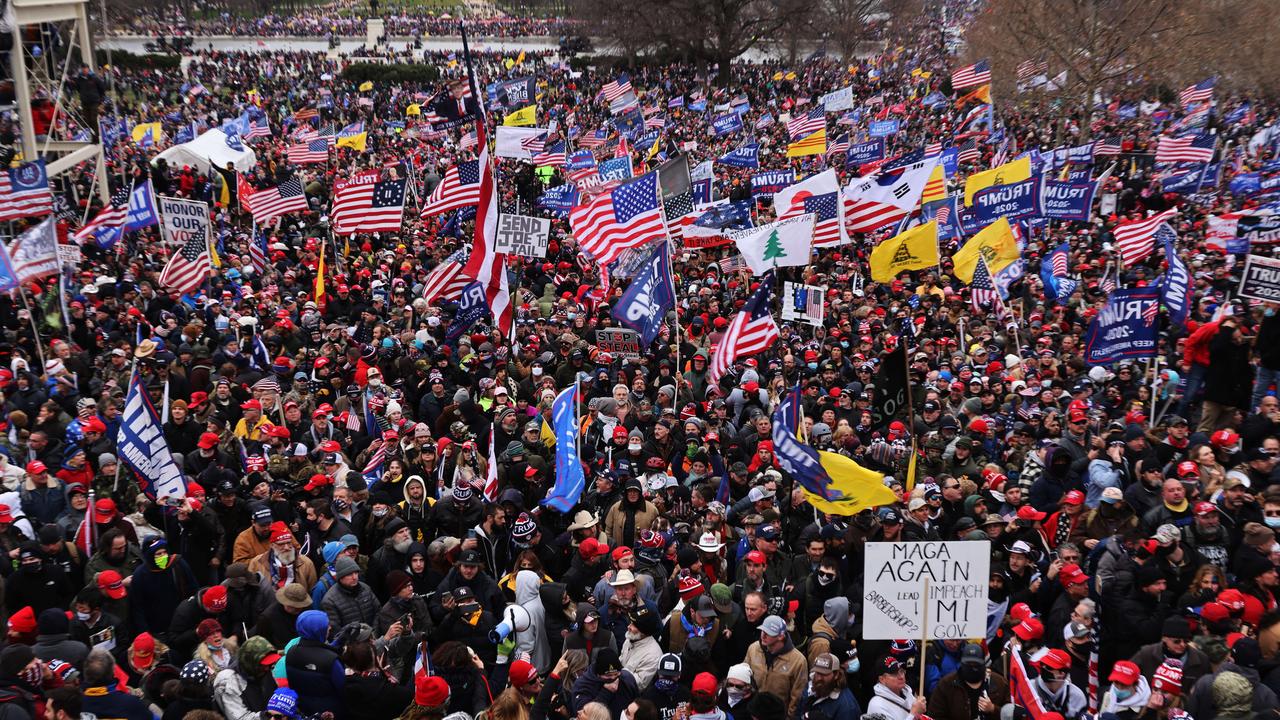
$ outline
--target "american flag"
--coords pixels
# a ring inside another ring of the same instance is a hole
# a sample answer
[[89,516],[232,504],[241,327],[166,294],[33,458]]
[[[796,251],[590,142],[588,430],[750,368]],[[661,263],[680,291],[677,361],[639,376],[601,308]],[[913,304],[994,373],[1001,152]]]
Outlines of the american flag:
[[925,144],[924,153],[923,157],[931,157],[941,155],[943,151],[942,141]]
[[451,300],[459,298],[463,290],[472,280],[462,272],[466,259],[466,251],[459,250],[447,258],[429,273],[424,281],[424,288],[421,296],[429,303],[438,298],[446,300]]
[[184,294],[191,294],[200,288],[206,280],[212,267],[207,239],[203,234],[195,234],[171,258],[162,271],[159,280],[163,287]]
[[1019,64],[1016,69],[1016,76],[1017,82],[1022,83],[1032,79],[1037,76],[1047,74],[1048,70],[1048,63],[1044,61],[1037,62],[1028,60]]
[[1119,155],[1122,151],[1122,142],[1120,137],[1116,135],[1112,135],[1101,138],[1095,142],[1094,151],[1094,156],[1103,155]]
[[53,210],[53,200],[43,159],[32,162],[24,163],[14,168],[7,168],[0,173],[0,221],[51,214]]
[[[506,267],[507,254],[497,251],[496,243],[499,208],[495,168],[484,136],[483,116],[477,125],[480,149],[478,206],[476,212],[474,239],[469,258],[462,272],[482,284],[490,310],[497,326],[503,336],[509,335],[512,329],[513,313]],[[496,462],[492,455],[494,449],[490,447],[490,478],[495,484],[493,489],[496,497]],[[486,493],[491,489],[486,484]]]
[[1211,77],[1186,88],[1180,92],[1179,99],[1181,105],[1185,106],[1192,103],[1206,102],[1212,99],[1214,93],[1215,79]]
[[692,190],[691,188],[665,199],[663,204],[668,231],[672,238],[679,240],[683,237],[684,224],[683,219],[694,213]]
[[644,126],[647,129],[661,129],[665,128],[666,122],[665,114],[656,114],[645,119]]
[[542,152],[545,147],[547,137],[547,133],[539,133],[539,134],[521,138],[520,143],[521,149],[530,153],[534,154]]
[[88,223],[73,235],[74,239],[79,243],[83,244],[103,234],[111,234],[118,233],[124,224],[128,216],[128,209],[131,192],[130,188],[122,187],[112,195],[108,204]]
[[825,117],[822,108],[816,108],[810,112],[794,117],[787,122],[787,131],[792,142],[826,128]]
[[258,275],[265,274],[269,266],[268,258],[267,238],[265,232],[258,232],[255,227],[254,231],[249,239],[248,252],[253,267]]
[[564,165],[567,159],[566,145],[565,141],[561,140],[550,147],[547,147],[532,156],[532,161],[534,165],[545,165],[560,166]]
[[275,218],[291,212],[303,212],[309,209],[302,184],[298,178],[292,177],[274,187],[260,189],[253,192],[247,200],[242,196],[240,201],[247,205],[255,221],[264,224]]
[[980,255],[970,283],[971,297],[971,304],[975,312],[981,312],[987,309],[995,309],[998,315],[1002,314],[1000,310],[1002,304],[985,259]]
[[349,180],[336,186],[332,215],[334,233],[349,234],[360,232],[397,232],[401,227],[407,183],[406,179],[390,180],[379,180],[379,170],[372,170],[358,173]]
[[1154,247],[1154,236],[1160,226],[1176,217],[1177,209],[1173,208],[1146,219],[1119,225],[1112,232],[1121,254],[1121,260],[1124,265],[1131,266],[1141,261],[1152,254]]
[[959,90],[986,84],[991,82],[990,64],[986,58],[971,65],[965,66],[954,71],[951,77],[952,90]]
[[847,228],[849,232],[871,232],[901,220],[916,209],[928,180],[936,163],[936,159],[916,163],[892,172],[856,179],[844,188],[843,195]]
[[420,213],[422,218],[452,210],[478,205],[480,198],[480,185],[479,160],[473,160],[459,163],[449,168],[442,179],[424,203]]
[[1143,321],[1145,325],[1150,326],[1155,324],[1158,318],[1159,306],[1159,299],[1152,299],[1143,311]]
[[848,133],[839,136],[828,146],[827,156],[829,157],[836,154],[848,152],[850,145]]
[[585,134],[578,140],[578,144],[581,148],[588,149],[592,149],[604,145],[607,141],[608,134],[606,130],[602,128]]
[[849,240],[842,230],[841,205],[838,182],[834,170],[828,170],[809,177],[802,181],[782,189],[773,198],[779,221],[814,213],[813,246],[838,245]]
[[273,135],[268,121],[264,119],[260,121],[250,121],[249,130],[244,136],[245,139],[251,139],[259,137],[269,137]]
[[460,150],[466,151],[475,149],[478,144],[476,132],[472,130],[466,133],[460,138],[459,145]]
[[969,139],[958,148],[957,163],[976,163],[980,161],[981,155],[975,139]]
[[709,381],[714,384],[727,372],[736,359],[764,351],[776,342],[780,336],[778,327],[770,311],[775,280],[774,272],[770,272],[763,276],[758,288],[733,318],[716,347],[709,367]]
[[1100,284],[1101,291],[1104,295],[1108,295],[1114,291],[1117,287],[1114,276],[1109,271],[1103,278]]
[[303,108],[294,112],[292,117],[295,122],[302,123],[319,117],[318,111],[314,108]]
[[1157,147],[1156,158],[1156,163],[1189,162],[1207,162],[1211,161],[1216,151],[1216,135],[1204,133],[1193,133],[1176,137],[1161,136]]
[[581,249],[599,264],[606,265],[612,262],[626,249],[639,246],[652,241],[666,238],[666,225],[659,201],[657,172],[650,172],[593,198],[589,203],[570,210],[570,224]]
[[743,256],[738,253],[727,258],[721,259],[717,263],[722,273],[729,274],[736,272],[750,270],[750,267]]
[[323,163],[327,161],[329,144],[324,138],[290,144],[287,150],[288,161],[295,164],[306,164]]
[[615,80],[603,86],[600,93],[606,101],[611,103],[629,93],[634,92],[628,75],[624,72]]
[[331,123],[320,128],[317,132],[318,138],[325,140],[330,147],[336,146],[337,135],[335,126]]

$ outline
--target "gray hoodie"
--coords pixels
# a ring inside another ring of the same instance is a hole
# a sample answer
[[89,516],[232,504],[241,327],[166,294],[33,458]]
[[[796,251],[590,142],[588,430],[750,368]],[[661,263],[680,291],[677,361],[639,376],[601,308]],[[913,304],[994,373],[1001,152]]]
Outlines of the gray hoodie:
[[520,570],[516,576],[515,602],[529,612],[530,624],[528,630],[516,633],[516,651],[528,653],[535,668],[543,675],[552,668],[552,658],[546,634],[545,611],[539,595],[540,578],[536,572],[528,570]]

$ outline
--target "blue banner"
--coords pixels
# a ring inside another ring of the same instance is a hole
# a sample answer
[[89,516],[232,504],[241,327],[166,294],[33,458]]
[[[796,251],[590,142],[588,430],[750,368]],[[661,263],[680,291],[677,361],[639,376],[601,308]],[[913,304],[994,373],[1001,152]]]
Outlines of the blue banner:
[[555,484],[541,504],[567,514],[577,503],[585,487],[585,475],[582,463],[577,452],[578,423],[576,410],[578,387],[576,383],[557,394],[552,406],[552,424],[556,439],[556,461]]
[[124,232],[131,232],[159,224],[159,219],[151,181],[149,179],[144,183],[135,185],[131,192],[128,211],[128,216],[124,225]]
[[1051,180],[1046,180],[1042,187],[1040,200],[1041,204],[1039,213],[1042,217],[1086,222],[1089,218],[1096,183],[1076,183]]
[[1160,289],[1155,287],[1117,289],[1110,295],[1104,308],[1091,322],[1086,333],[1085,346],[1085,361],[1089,366],[1109,365],[1123,359],[1154,357],[1156,350],[1158,306],[1160,299]]
[[6,292],[18,288],[20,284],[18,277],[8,250],[4,243],[0,243],[0,292]]
[[940,156],[940,163],[944,169],[944,174],[948,177],[954,177],[958,171],[958,159],[960,151],[958,147],[952,146],[945,149]]
[[996,185],[980,190],[974,194],[972,208],[979,222],[985,225],[995,221],[1003,216],[1011,220],[1031,217],[1039,213],[1039,179],[1033,177],[1023,181],[1001,185]]
[[1053,268],[1055,258],[1061,258],[1061,264],[1069,265],[1069,244],[1064,241],[1044,258],[1041,263],[1041,276],[1045,289],[1046,299],[1061,303],[1065,302],[1078,287],[1080,282],[1065,276],[1054,275]]
[[847,152],[846,165],[852,167],[880,160],[885,157],[885,142],[882,138],[867,142],[852,144]]
[[584,149],[575,151],[567,156],[565,167],[568,170],[579,170],[592,168],[596,167],[596,161],[591,150]]
[[151,402],[138,374],[134,373],[131,380],[117,435],[117,455],[135,474],[141,488],[153,500],[166,497],[183,498],[186,494],[186,479],[172,458],[159,416]]
[[1262,176],[1260,173],[1254,172],[1252,173],[1241,173],[1234,176],[1229,183],[1228,189],[1232,194],[1239,195],[1251,195],[1260,192]]
[[869,124],[869,134],[873,137],[883,137],[899,133],[900,121],[896,119],[891,120],[874,121]]
[[607,181],[615,180],[624,181],[633,177],[633,173],[630,157],[622,157],[620,158],[610,158],[600,163],[598,172],[601,178]]
[[800,442],[797,437],[801,404],[801,386],[797,385],[783,397],[772,417],[772,438],[776,457],[784,470],[797,480],[805,490],[826,499],[832,499],[834,495],[830,488],[832,481],[830,476],[822,465],[817,450],[811,446]]
[[446,342],[451,343],[457,340],[472,326],[481,319],[489,315],[490,311],[485,295],[483,283],[477,281],[469,284],[463,289],[461,298],[458,303],[458,310],[452,322],[446,330],[445,338]]
[[548,188],[538,199],[537,206],[541,209],[547,210],[566,217],[570,209],[576,204],[578,196],[577,188],[571,184],[567,183],[560,186]]
[[716,162],[734,167],[751,168],[759,168],[759,144],[755,142],[747,142],[722,156]]
[[771,170],[753,175],[751,179],[753,197],[771,197],[778,191],[795,183],[795,170]]
[[612,315],[623,325],[640,333],[643,349],[647,349],[658,335],[667,313],[675,306],[674,282],[671,270],[667,242],[656,243],[653,252],[641,267],[622,296],[613,308]]
[[1176,235],[1166,222],[1158,227],[1153,237],[1157,243],[1163,243],[1166,255],[1167,269],[1160,283],[1162,299],[1168,311],[1171,325],[1180,327],[1185,326],[1189,314],[1191,302],[1190,287],[1190,275],[1187,266],[1177,254],[1175,246]]
[[734,113],[727,113],[714,118],[712,123],[715,136],[723,136],[735,132],[740,131],[743,127],[741,115]]

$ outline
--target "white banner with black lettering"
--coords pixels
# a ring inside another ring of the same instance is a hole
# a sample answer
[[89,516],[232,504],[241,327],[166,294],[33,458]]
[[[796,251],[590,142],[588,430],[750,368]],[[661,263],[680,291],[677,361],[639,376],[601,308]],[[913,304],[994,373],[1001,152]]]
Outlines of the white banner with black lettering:
[[985,638],[987,629],[987,607],[991,549],[989,541],[921,541],[917,542],[870,542],[865,544],[863,612],[863,639],[889,640],[907,638],[916,640],[977,639]]

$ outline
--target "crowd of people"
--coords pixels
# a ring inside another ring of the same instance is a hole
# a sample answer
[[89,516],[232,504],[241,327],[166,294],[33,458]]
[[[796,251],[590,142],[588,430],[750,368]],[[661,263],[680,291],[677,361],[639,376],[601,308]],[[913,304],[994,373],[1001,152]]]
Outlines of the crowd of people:
[[[350,9],[343,11],[330,7],[318,7],[285,14],[269,13],[257,16],[246,16],[225,12],[197,18],[156,16],[152,13],[134,13],[114,18],[106,29],[113,35],[157,36],[198,38],[212,36],[255,37],[365,37],[367,11]],[[577,24],[566,18],[538,18],[501,15],[493,17],[468,19],[468,32],[476,38],[559,37],[577,34]],[[458,36],[458,20],[448,14],[403,9],[381,14],[386,35],[398,37]]]
[[[555,126],[575,150],[602,128],[599,157],[630,156],[637,174],[683,152],[692,167],[756,139],[760,169],[715,164],[715,195],[748,205],[760,224],[774,217],[768,199],[752,198],[751,175],[766,169],[835,170],[842,184],[872,171],[834,154],[788,159],[785,113],[807,112],[822,94],[850,85],[856,114],[827,114],[828,133],[862,141],[871,119],[899,118],[887,156],[978,139],[946,187],[960,193],[967,175],[1019,154],[1116,136],[1122,146],[1088,222],[1058,222],[1028,230],[1006,312],[972,303],[950,257],[963,240],[943,238],[941,266],[871,282],[866,258],[893,227],[820,251],[782,277],[827,287],[822,325],[780,321],[779,341],[710,379],[710,359],[759,279],[734,261],[734,247],[672,248],[677,308],[639,359],[618,358],[596,346],[625,287],[581,254],[567,219],[539,204],[569,173],[504,158],[497,167],[501,205],[555,220],[546,257],[509,259],[515,331],[500,333],[491,317],[450,335],[458,303],[422,297],[434,271],[473,244],[467,210],[423,217],[416,212],[456,164],[477,157],[468,125],[440,130],[406,108],[429,105],[434,87],[343,79],[347,59],[302,52],[195,52],[184,69],[105,69],[100,115],[111,123],[162,122],[165,140],[107,137],[111,190],[150,182],[155,194],[209,202],[219,263],[198,293],[172,293],[158,278],[171,252],[155,227],[128,233],[111,248],[85,242],[78,266],[0,297],[0,541],[7,636],[0,652],[0,718],[345,719],[632,720],[1080,720],[1264,720],[1280,709],[1280,413],[1276,305],[1231,299],[1241,263],[1209,243],[1210,217],[1260,208],[1266,200],[1229,191],[1235,176],[1276,171],[1273,144],[1254,142],[1276,119],[1263,99],[1220,92],[1210,124],[1235,149],[1218,182],[1191,196],[1165,192],[1152,154],[1161,122],[1177,122],[1183,108],[1136,89],[1106,100],[1096,112],[1035,110],[1011,97],[984,132],[956,140],[969,109],[925,102],[960,62],[943,45],[937,2],[926,14],[895,21],[887,51],[866,59],[734,64],[728,87],[695,63],[630,68],[628,79],[664,138],[652,154],[622,143],[599,91],[619,73],[605,66],[574,69],[550,53],[474,54],[477,94],[496,79],[536,78],[538,126]],[[923,540],[990,544],[989,627],[982,637],[941,640],[863,638],[864,544]],[[1153,282],[1161,256],[1120,268],[1111,232],[1119,222],[1177,206],[1176,247],[1191,268],[1194,300],[1185,328],[1162,315],[1156,360],[1092,367],[1083,362],[1082,334],[1112,288]],[[273,135],[248,139],[257,161],[243,179],[259,190],[298,177],[310,207],[268,226],[265,264],[252,261],[250,215],[234,201],[236,177],[153,160],[183,130],[211,128],[247,112],[268,122]],[[799,384],[808,442],[880,473],[898,501],[845,516],[815,511],[773,447],[773,410]],[[335,183],[364,168],[410,175],[414,190],[400,231],[334,238],[327,222]],[[167,449],[187,482],[181,497],[157,496],[122,455],[118,439],[134,375],[161,417]],[[558,481],[551,401],[580,383],[579,448],[587,485],[566,513],[542,503]],[[367,148],[331,147],[327,163],[296,164],[286,151],[299,130],[365,122]],[[872,419],[886,354],[902,343],[910,360],[911,406],[881,426]],[[1047,296],[1037,268],[1065,240],[1078,289],[1061,302]],[[259,35],[330,31],[329,20],[304,16],[198,30]],[[67,177],[69,231],[100,210],[89,173]],[[745,100],[744,131],[718,136],[710,118]],[[467,73],[462,52],[423,55],[451,79]],[[76,103],[50,120],[53,134],[77,132]],[[962,27],[975,7],[949,0],[945,17]],[[489,107],[490,131],[508,109]]]

